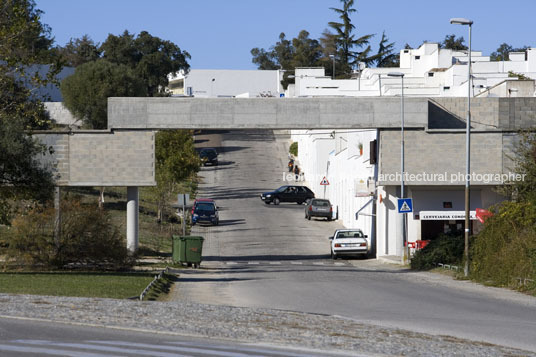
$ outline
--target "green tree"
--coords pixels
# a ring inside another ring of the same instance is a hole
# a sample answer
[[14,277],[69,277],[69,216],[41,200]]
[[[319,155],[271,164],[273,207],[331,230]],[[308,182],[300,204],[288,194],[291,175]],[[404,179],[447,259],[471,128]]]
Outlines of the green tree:
[[198,171],[200,166],[200,159],[194,147],[194,141],[192,132],[188,130],[169,130],[167,131],[161,131],[156,134],[155,153],[155,173],[157,186],[149,189],[157,204],[158,209],[157,220],[162,223],[165,209],[181,188],[185,190],[185,181],[188,182],[194,181],[195,175]]
[[322,54],[322,49],[319,41],[309,37],[309,32],[302,30],[297,36],[291,40],[287,39],[285,33],[279,34],[279,41],[273,46],[269,50],[254,48],[251,51],[253,63],[257,64],[258,68],[266,70],[282,69],[288,71],[284,73],[282,84],[285,89],[289,84],[294,83],[294,79],[289,77],[294,69],[298,67],[310,67],[322,65],[320,61]]
[[103,58],[114,64],[125,65],[131,68],[135,74],[141,78],[146,86],[146,91],[148,96],[156,96],[165,95],[165,88],[168,84],[168,75],[171,73],[176,73],[181,70],[188,71],[189,67],[187,60],[190,56],[187,51],[182,51],[176,44],[151,35],[147,32],[143,31],[136,37],[125,30],[122,36],[117,36],[110,34],[105,42],[101,45],[100,49],[103,53]]
[[[354,0],[340,0],[342,4],[342,8],[329,8],[339,15],[340,22],[329,22],[328,24],[335,32],[332,34],[335,36],[337,48],[337,58],[341,72],[346,76],[351,75],[351,70],[361,62],[368,64],[372,63],[377,59],[377,55],[369,56],[371,49],[369,42],[374,35],[370,34],[355,38],[354,32],[355,27],[350,18],[351,14],[357,12],[354,7]],[[362,49],[361,51],[356,49]]]
[[99,44],[95,44],[91,38],[87,35],[85,35],[81,38],[73,39],[72,37],[69,42],[63,47],[58,47],[57,50],[60,56],[62,56],[68,66],[77,67],[85,63],[89,62],[94,61],[100,58],[101,52],[99,49]]
[[34,140],[25,130],[47,128],[50,122],[42,104],[25,84],[33,83],[37,87],[52,79],[59,69],[58,63],[51,67],[45,78],[35,75],[26,74],[28,66],[38,63],[50,63],[54,61],[50,48],[52,41],[49,28],[40,22],[41,11],[36,8],[33,0],[3,0],[0,6],[0,73],[0,224],[9,224],[14,201],[22,199],[45,199],[50,195],[53,185],[51,172],[37,163],[37,156],[46,151],[45,147]]
[[257,48],[253,48],[250,52],[252,56],[252,62],[257,65],[258,70],[274,70],[281,69],[279,65],[276,61],[271,51],[267,51],[264,49]]
[[456,51],[460,51],[467,50],[468,48],[464,43],[464,38],[462,37],[456,38],[455,34],[450,34],[452,35],[446,35],[444,41],[440,44],[440,48],[450,49]]
[[506,43],[502,43],[490,56],[491,61],[508,61],[509,59],[509,53],[512,52],[525,52],[528,47],[529,46],[525,46],[520,48],[514,48],[510,45]]
[[523,201],[530,201],[536,203],[536,132],[532,131],[522,133],[519,141],[515,146],[515,154],[512,158],[514,165],[513,172],[521,176],[523,180],[516,180],[508,183],[500,188],[500,192],[512,200]]
[[96,129],[103,129],[107,127],[107,98],[115,96],[134,97],[147,96],[147,86],[129,67],[112,63],[106,60],[100,59],[100,60],[86,63],[77,67],[75,73],[62,81],[61,89],[64,100],[64,104],[74,116],[81,118],[84,122],[86,127]]
[[384,31],[382,34],[382,37],[380,41],[377,55],[376,64],[377,67],[398,67],[400,64],[400,59],[398,54],[394,53],[394,47],[395,43],[393,42],[389,43],[389,41]]

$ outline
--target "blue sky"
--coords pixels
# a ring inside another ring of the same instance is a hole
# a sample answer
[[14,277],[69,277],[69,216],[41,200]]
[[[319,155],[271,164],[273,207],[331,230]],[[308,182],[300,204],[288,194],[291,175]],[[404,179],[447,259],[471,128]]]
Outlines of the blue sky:
[[[42,22],[50,26],[57,45],[64,45],[72,38],[78,38],[87,33],[95,42],[103,42],[109,34],[121,34],[125,29],[136,34],[144,30],[155,36],[171,41],[190,53],[192,57],[190,64],[193,69],[256,69],[251,62],[250,50],[255,47],[268,48],[276,42],[281,31],[289,38],[295,37],[301,29],[307,30],[312,38],[320,37],[328,22],[337,20],[336,15],[329,7],[340,7],[340,0],[118,0],[36,0],[36,7],[44,11]],[[536,0],[450,0],[446,1],[430,0],[397,0],[367,1],[355,0],[358,12],[352,16],[357,35],[376,34],[372,44],[375,51],[383,30],[399,51],[407,43],[416,48],[424,41],[441,42],[448,33],[462,36],[467,40],[467,27],[448,24],[451,17],[464,17],[473,20],[473,49],[488,55],[504,42],[518,48],[525,45],[536,47],[536,30],[534,26]]]

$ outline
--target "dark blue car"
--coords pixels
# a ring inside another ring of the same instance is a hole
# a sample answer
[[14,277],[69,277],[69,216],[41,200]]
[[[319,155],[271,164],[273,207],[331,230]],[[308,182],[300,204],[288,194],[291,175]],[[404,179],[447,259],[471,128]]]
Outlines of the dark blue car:
[[206,224],[219,225],[219,216],[217,208],[215,204],[216,203],[202,202],[196,205],[193,212],[192,217],[192,224],[194,225],[198,223],[202,224]]

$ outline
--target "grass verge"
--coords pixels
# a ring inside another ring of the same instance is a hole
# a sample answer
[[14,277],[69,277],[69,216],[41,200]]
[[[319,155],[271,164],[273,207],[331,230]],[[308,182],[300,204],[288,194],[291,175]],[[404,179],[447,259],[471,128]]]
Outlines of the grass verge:
[[137,297],[154,278],[154,274],[145,272],[141,273],[132,272],[126,273],[88,272],[18,272],[16,273],[0,273],[0,293],[79,297],[113,298],[118,299],[123,299]]
[[167,273],[163,273],[162,278],[156,281],[146,295],[145,294],[144,300],[152,301],[164,299],[169,293],[172,286],[178,279],[175,275]]

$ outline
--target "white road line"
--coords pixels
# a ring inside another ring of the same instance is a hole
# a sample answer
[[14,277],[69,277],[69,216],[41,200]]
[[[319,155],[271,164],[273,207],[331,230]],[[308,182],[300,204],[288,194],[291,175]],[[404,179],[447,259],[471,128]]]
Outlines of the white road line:
[[322,262],[313,262],[312,264],[314,265],[321,266],[326,265]]
[[[21,342],[26,344],[35,345],[42,345],[45,341],[47,346],[56,347],[74,348],[90,350],[94,350],[104,352],[113,352],[125,354],[129,356],[134,355],[143,355],[157,357],[190,357],[190,355],[179,354],[175,353],[162,352],[138,349],[122,348],[110,346],[102,346],[84,343],[65,343],[49,341],[19,340]],[[154,346],[153,348],[158,348],[158,346]]]
[[275,261],[273,262],[269,262],[270,265],[281,265],[281,262],[279,261]]
[[258,265],[261,263],[259,262],[255,262],[251,261],[247,263],[250,265]]
[[226,262],[227,265],[236,265],[239,263],[235,262]]
[[338,266],[342,266],[346,265],[343,263],[337,262],[335,263],[334,264],[334,265]]
[[40,355],[66,356],[71,357],[120,357],[123,355],[111,355],[108,353],[104,354],[96,353],[90,353],[78,351],[72,351],[41,347],[14,346],[12,345],[0,345],[0,351],[5,351],[21,353],[32,353]]
[[[200,346],[193,346],[189,343],[179,344],[173,346],[144,344],[142,343],[136,343],[121,341],[91,341],[89,342],[107,345],[134,347],[151,349],[155,349],[167,351],[173,351],[193,353],[201,353],[205,356],[212,356],[245,357],[251,357],[251,354],[237,353],[235,349],[229,348],[228,347],[229,351],[225,351],[223,348],[219,348],[214,346],[207,345],[200,348]],[[266,351],[263,353],[267,353]]]
[[291,262],[291,265],[303,265],[303,262]]
[[[250,353],[255,353],[254,355],[248,354],[247,357],[259,356],[259,353],[266,354],[272,356],[279,355],[287,357],[309,357],[313,356],[312,352],[303,352],[297,351],[293,352],[287,351],[267,350],[262,348],[262,346],[254,347],[249,347],[252,345],[248,344],[247,346],[237,346],[236,350],[243,352]],[[212,345],[206,345],[199,343],[194,346],[202,348],[206,347],[209,348],[216,348],[222,350],[234,351],[235,349],[228,346]],[[185,342],[171,342],[172,344],[177,345],[181,345],[192,346],[192,344]],[[322,355],[314,353],[314,355]]]

